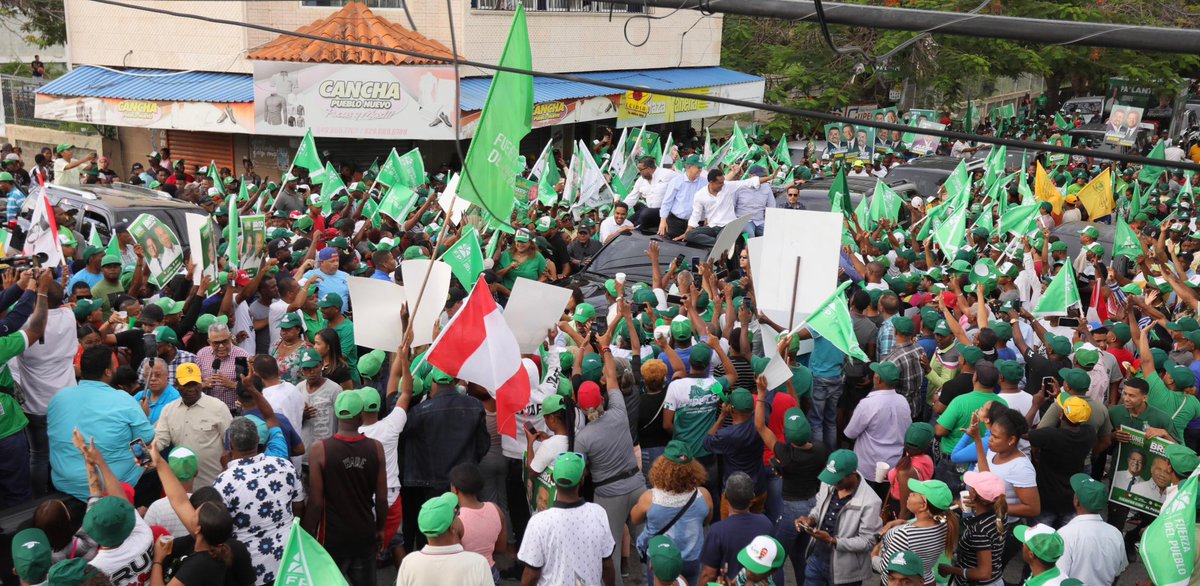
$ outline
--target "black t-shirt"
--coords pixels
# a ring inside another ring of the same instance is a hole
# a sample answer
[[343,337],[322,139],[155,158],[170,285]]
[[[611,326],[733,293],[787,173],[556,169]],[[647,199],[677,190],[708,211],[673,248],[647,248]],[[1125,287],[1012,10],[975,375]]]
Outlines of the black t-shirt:
[[1097,431],[1091,426],[1085,424],[1073,430],[1063,427],[1056,427],[1030,430],[1028,436],[1031,447],[1038,449],[1035,462],[1037,485],[1041,498],[1042,510],[1053,512],[1074,511],[1073,490],[1070,484],[1070,476],[1083,472],[1086,459],[1097,441]]
[[1040,355],[1026,355],[1026,383],[1025,391],[1031,394],[1040,392],[1044,378],[1053,378],[1061,384],[1062,380],[1059,374],[1059,369],[1072,367],[1068,360],[1052,360]]
[[340,385],[345,382],[352,380],[351,371],[347,366],[341,366],[324,374],[327,378]]
[[820,485],[818,476],[827,463],[828,451],[821,442],[812,441],[812,448],[807,450],[798,448],[779,440],[775,445],[773,457],[770,462],[782,479],[782,489],[783,499],[791,501],[806,500],[816,495]]
[[973,373],[964,373],[960,372],[944,384],[938,395],[937,400],[944,405],[948,406],[953,399],[959,396],[967,394],[973,390]]
[[639,443],[642,449],[664,447],[670,440],[672,436],[664,430],[662,423],[662,407],[666,393],[664,389],[656,393],[642,393],[638,407],[638,414],[637,431]]
[[167,583],[172,578],[177,578],[187,586],[253,586],[257,580],[249,553],[244,544],[232,538],[226,541],[232,553],[232,564],[228,567],[205,552],[194,553],[195,538],[190,535],[174,539],[172,546],[172,554],[163,565],[167,573]]
[[570,257],[567,250],[568,244],[561,232],[548,237],[547,240],[550,246],[550,258],[555,264],[560,272],[565,270],[570,261]]

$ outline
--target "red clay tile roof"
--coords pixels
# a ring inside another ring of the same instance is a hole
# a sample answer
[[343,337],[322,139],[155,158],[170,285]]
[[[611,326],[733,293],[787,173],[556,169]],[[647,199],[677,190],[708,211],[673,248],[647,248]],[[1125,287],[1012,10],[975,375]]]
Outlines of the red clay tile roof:
[[[451,50],[442,44],[375,15],[362,2],[349,2],[340,11],[300,28],[296,32],[336,39],[370,44],[448,58],[454,57]],[[416,58],[397,53],[360,48],[285,35],[281,36],[250,53],[247,58],[256,60],[326,63],[342,63],[400,65],[441,64],[442,62]]]

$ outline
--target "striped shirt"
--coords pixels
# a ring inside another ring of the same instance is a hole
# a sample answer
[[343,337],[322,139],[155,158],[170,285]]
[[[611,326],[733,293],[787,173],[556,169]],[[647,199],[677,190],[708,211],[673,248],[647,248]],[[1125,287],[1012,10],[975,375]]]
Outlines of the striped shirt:
[[1005,537],[998,531],[995,512],[962,519],[961,533],[954,557],[954,566],[960,568],[974,569],[978,562],[978,551],[991,550],[992,571],[988,579],[980,581],[971,581],[963,577],[951,576],[951,584],[958,586],[972,586],[993,583],[1001,577],[1003,572],[1003,556]]
[[6,222],[14,222],[17,218],[25,201],[26,197],[20,190],[14,188],[7,194],[6,211]]
[[941,523],[926,527],[917,527],[913,521],[906,524],[897,526],[883,536],[880,554],[876,559],[876,571],[881,573],[884,586],[887,586],[887,573],[884,568],[886,561],[894,558],[896,554],[906,550],[914,552],[920,558],[924,569],[924,580],[926,584],[934,582],[933,571],[940,556],[945,549],[947,534],[947,524]]

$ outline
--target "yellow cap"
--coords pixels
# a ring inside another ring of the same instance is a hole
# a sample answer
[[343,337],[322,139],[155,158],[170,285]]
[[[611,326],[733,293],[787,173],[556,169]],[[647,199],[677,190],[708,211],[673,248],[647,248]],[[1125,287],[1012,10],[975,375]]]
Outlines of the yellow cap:
[[201,373],[199,367],[193,363],[181,363],[176,370],[176,379],[178,384],[182,385],[195,382],[199,384],[202,380]]
[[1071,397],[1063,401],[1062,407],[1064,416],[1072,423],[1081,424],[1088,421],[1090,418],[1092,410],[1089,404],[1083,399],[1079,397]]

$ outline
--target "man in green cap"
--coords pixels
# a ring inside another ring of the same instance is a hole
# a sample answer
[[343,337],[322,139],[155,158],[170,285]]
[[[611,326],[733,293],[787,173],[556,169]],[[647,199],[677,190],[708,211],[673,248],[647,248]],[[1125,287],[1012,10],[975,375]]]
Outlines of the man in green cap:
[[102,260],[105,253],[103,248],[88,245],[84,247],[80,253],[80,258],[86,266],[82,269],[75,273],[67,283],[66,290],[70,292],[74,292],[76,282],[82,282],[88,285],[89,289],[97,285],[104,277],[102,271]]
[[896,391],[907,400],[913,417],[919,418],[925,411],[925,398],[922,392],[925,386],[926,364],[927,358],[923,349],[916,342],[916,329],[912,318],[897,316],[891,319],[894,330],[894,344],[889,352],[881,356],[881,361],[894,364],[900,369],[900,377],[896,384]]
[[341,353],[350,370],[351,378],[357,382],[360,378],[357,370],[358,352],[354,336],[354,327],[352,321],[347,318],[343,309],[345,303],[340,294],[331,292],[323,295],[319,298],[317,306],[320,312],[325,319],[328,327],[337,332]]
[[[103,254],[101,261],[101,268],[102,280],[91,287],[93,299],[101,302],[106,316],[114,309],[110,304],[110,300],[113,294],[120,294],[126,291],[120,280],[122,269],[122,260],[119,255]],[[133,282],[131,288],[135,286],[140,287],[140,283],[144,277],[142,271],[144,259],[143,255],[138,255],[138,265],[135,269]]]
[[613,559],[613,553],[618,543],[613,539],[606,511],[600,505],[585,501],[580,497],[579,490],[587,465],[580,453],[568,452],[559,455],[554,464],[553,478],[557,489],[555,506],[531,517],[521,542],[517,557],[525,565],[522,584],[566,584],[578,582],[588,584],[620,584]]
[[[690,348],[686,363],[689,369],[688,376],[672,380],[668,385],[663,403],[663,427],[673,438],[684,441],[695,456],[706,457],[711,454],[705,446],[707,436],[723,409],[723,402],[716,390],[732,390],[737,374],[728,358],[714,338],[710,337],[710,343],[698,343]],[[709,373],[714,352],[725,366],[726,377],[713,378]]]
[[1069,482],[1074,494],[1075,517],[1057,530],[1064,543],[1064,552],[1055,565],[1063,574],[1077,578],[1087,584],[1115,584],[1117,579],[1128,566],[1123,534],[1119,529],[1108,523],[1101,516],[1108,505],[1109,487],[1083,473],[1071,475]]
[[880,514],[882,502],[857,471],[860,467],[858,459],[853,451],[842,449],[832,453],[818,478],[821,484],[812,513],[794,522],[813,538],[806,569],[806,582],[840,584],[867,581],[873,574],[870,562],[870,550],[882,525]]
[[901,550],[888,559],[883,561],[885,574],[888,586],[921,586],[925,585],[924,574],[924,568],[919,556],[911,550]]
[[[150,504],[143,517],[150,526],[160,526],[167,530],[173,538],[185,537],[189,535],[187,528],[173,509],[168,497],[164,496]],[[177,447],[170,451],[167,461],[172,471],[189,496],[193,493],[193,482],[198,470],[198,457],[193,451],[185,447]]]
[[1021,525],[1016,526],[1013,533],[1019,542],[1023,544],[1022,553],[1022,559],[1029,565],[1031,572],[1031,577],[1025,582],[1026,586],[1047,586],[1058,585],[1065,577],[1055,564],[1064,553],[1064,542],[1061,536],[1052,528],[1044,524],[1038,524],[1033,526]]
[[646,556],[648,560],[653,581],[652,586],[676,586],[683,572],[683,562],[681,553],[669,536],[665,535],[659,535],[650,539],[647,549]]
[[[1178,430],[1182,432],[1188,428],[1189,424],[1200,417],[1200,404],[1195,395],[1183,392],[1174,385],[1174,381],[1167,381],[1158,374],[1153,353],[1149,343],[1150,329],[1133,328],[1131,323],[1132,332],[1137,343],[1142,377],[1146,380],[1149,386],[1148,401],[1150,405],[1170,414]],[[1178,321],[1167,324],[1169,329]]]
[[16,186],[13,175],[7,171],[0,171],[0,194],[2,194],[7,198],[6,213],[7,218],[6,220],[7,224],[10,228],[15,225],[18,215],[25,200],[25,195]]
[[[387,469],[384,448],[379,441],[365,437],[359,428],[363,421],[364,395],[357,391],[344,391],[336,397],[333,408],[337,421],[337,433],[308,447],[310,481],[304,521],[305,530],[314,535],[323,530],[325,537],[325,547],[334,561],[348,576],[351,584],[368,584],[375,579],[375,553],[391,541],[385,530],[389,506]],[[347,495],[359,495],[359,498],[346,498]]]
[[[752,512],[762,513],[766,501],[767,477],[762,458],[756,457],[763,452],[763,443],[755,427],[754,417],[755,397],[750,391],[740,387],[732,390],[729,402],[722,406],[721,414],[710,428],[703,444],[708,452],[724,457],[723,480],[728,479],[735,472],[744,472],[753,481],[753,497],[748,507]],[[729,506],[729,500],[722,500],[722,517],[726,516]],[[727,419],[732,422],[727,426],[722,425]]]
[[12,539],[11,553],[14,571],[21,582],[21,586],[40,584],[46,580],[52,563],[52,551],[47,537],[43,530],[36,528],[29,528],[18,532]]
[[[399,528],[402,518],[400,494],[401,487],[398,454],[399,438],[407,422],[407,411],[410,404],[412,391],[401,391],[395,406],[386,417],[380,419],[382,400],[379,391],[371,387],[365,387],[354,391],[361,395],[364,403],[362,421],[359,430],[364,436],[377,441],[382,445],[385,459],[387,475],[387,501],[389,505],[387,523],[385,529],[385,545],[388,544]],[[394,358],[388,380],[402,381],[396,387],[402,387],[404,383],[401,379],[410,370],[409,349],[405,346]],[[373,353],[369,353],[359,362],[373,362]]]
[[859,473],[880,496],[887,487],[881,482],[875,482],[875,471],[878,462],[884,462],[893,468],[903,454],[904,446],[900,440],[912,422],[910,405],[906,398],[898,394],[895,389],[901,377],[900,367],[887,361],[870,364],[870,369],[873,373],[872,389],[856,407],[844,430],[846,437],[855,441],[854,450],[857,456]]
[[423,502],[417,517],[418,527],[427,540],[427,546],[406,556],[400,566],[396,581],[396,586],[421,586],[427,584],[460,584],[474,586],[487,586],[494,583],[491,569],[486,559],[477,553],[464,550],[462,543],[464,532],[463,522],[458,515],[459,498],[449,492]]
[[[964,429],[970,425],[972,415],[988,401],[1003,401],[994,393],[999,377],[999,372],[994,364],[986,361],[978,360],[975,364],[971,382],[972,390],[953,399],[938,416],[935,427],[935,435],[941,439],[942,454],[949,457],[964,433]],[[961,348],[965,360],[979,349],[973,346],[966,346]]]

